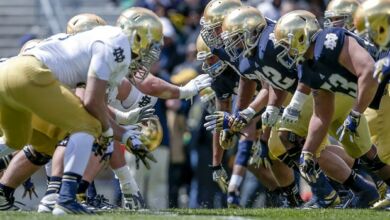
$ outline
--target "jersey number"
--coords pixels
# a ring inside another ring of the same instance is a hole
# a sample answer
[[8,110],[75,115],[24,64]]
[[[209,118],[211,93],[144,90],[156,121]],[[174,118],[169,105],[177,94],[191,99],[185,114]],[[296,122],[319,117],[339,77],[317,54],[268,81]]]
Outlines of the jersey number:
[[263,66],[262,69],[262,74],[260,71],[256,70],[255,71],[258,76],[266,81],[272,85],[280,89],[288,89],[292,86],[293,86],[296,80],[297,79],[293,79],[286,77],[283,78],[282,74],[275,69],[271,67],[267,66]]
[[340,88],[345,91],[345,93],[353,97],[356,97],[357,95],[357,84],[353,82],[349,82],[343,77],[337,74],[332,74],[327,81],[322,87],[324,89],[334,91],[332,90],[337,90]]

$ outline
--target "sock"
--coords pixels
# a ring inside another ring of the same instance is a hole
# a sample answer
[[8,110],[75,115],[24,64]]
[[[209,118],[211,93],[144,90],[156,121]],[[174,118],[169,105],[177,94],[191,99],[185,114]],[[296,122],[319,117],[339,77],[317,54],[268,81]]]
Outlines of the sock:
[[6,198],[11,198],[13,196],[15,189],[11,187],[9,187],[0,183],[0,192],[4,192],[3,193]]
[[236,164],[240,165],[246,167],[247,167],[248,161],[249,161],[252,148],[253,144],[253,141],[247,140],[243,140],[245,141],[240,141],[238,145],[238,151],[236,155],[235,165]]
[[126,165],[117,169],[113,170],[119,181],[121,190],[123,194],[136,194],[138,191],[139,193],[139,188],[134,178],[131,174],[129,167]]
[[89,182],[85,180],[81,180],[81,181],[78,187],[77,194],[85,194],[87,189],[88,188],[90,184]]
[[75,201],[79,182],[81,181],[82,176],[78,174],[69,172],[65,172],[62,179],[62,183],[58,200],[59,203],[65,203]]
[[238,189],[243,179],[243,177],[235,174],[233,174],[229,182],[229,186],[228,187],[231,192],[232,187],[234,189]]
[[47,190],[45,194],[46,195],[57,193],[59,193],[61,186],[62,177],[55,176],[51,176],[53,177],[50,177],[48,184],[48,186]]
[[87,196],[89,200],[90,200],[94,199],[97,195],[96,187],[95,186],[94,181],[92,181],[87,190]]
[[12,153],[7,155],[0,158],[0,172],[4,171],[8,166],[13,157]]
[[374,191],[376,190],[374,185],[365,180],[364,178],[357,174],[352,170],[351,174],[350,175],[344,183],[344,185],[348,187],[355,192],[367,191],[371,189]]
[[90,134],[78,132],[70,136],[65,152],[64,161],[64,173],[74,173],[82,176],[85,170],[89,160],[92,148],[92,145],[94,141],[94,137]]
[[317,180],[316,183],[311,183],[309,184],[311,187],[313,194],[319,199],[325,199],[331,195],[335,192],[336,192],[330,184],[323,172],[320,172]]
[[45,164],[45,168],[46,174],[47,176],[51,176],[52,174],[51,169],[52,171],[51,167],[52,169],[52,160],[49,161],[49,162]]
[[280,187],[280,189],[282,192],[283,196],[285,196],[292,207],[293,206],[297,206],[303,203],[303,201],[301,197],[300,196],[298,185],[297,185],[294,180],[290,185],[284,187]]

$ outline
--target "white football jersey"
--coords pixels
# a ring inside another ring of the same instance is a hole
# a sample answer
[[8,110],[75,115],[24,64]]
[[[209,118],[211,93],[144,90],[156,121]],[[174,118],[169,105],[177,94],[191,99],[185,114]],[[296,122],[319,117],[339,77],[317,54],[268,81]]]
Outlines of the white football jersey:
[[[151,105],[153,106],[155,105],[157,101],[157,97],[155,97],[144,94],[140,91],[134,86],[132,86],[130,93],[126,99],[127,100],[121,101],[115,98],[109,99],[109,105],[118,110],[125,112],[127,112],[139,107],[143,107],[147,105]],[[108,96],[115,96],[116,98],[117,93],[117,89],[115,92],[115,90]]]
[[109,68],[109,75],[96,72],[96,78],[108,81],[111,88],[112,87],[119,84],[123,77],[127,76],[131,58],[131,51],[128,37],[122,32],[120,28],[111,26],[100,26],[91,30],[72,35],[62,33],[53,36],[41,42],[31,49],[23,53],[33,55],[42,62],[52,71],[59,81],[71,88],[75,88],[78,83],[83,83],[87,82],[88,72],[91,63],[92,53],[92,44],[96,42],[100,42],[104,44],[104,59],[100,62],[104,62]]

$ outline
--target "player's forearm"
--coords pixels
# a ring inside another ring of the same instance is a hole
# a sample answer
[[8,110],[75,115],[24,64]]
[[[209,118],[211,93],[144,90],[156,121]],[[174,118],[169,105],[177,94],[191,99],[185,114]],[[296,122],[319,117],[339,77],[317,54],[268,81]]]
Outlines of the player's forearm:
[[268,101],[268,94],[269,96],[268,88],[262,88],[257,95],[254,100],[250,103],[249,107],[250,107],[256,111],[257,112],[259,112],[267,105]]
[[370,75],[366,74],[358,78],[358,89],[357,100],[355,105],[353,109],[354,110],[360,113],[363,113],[369,105],[373,99],[378,88],[378,84],[376,80]]
[[154,96],[163,99],[178,99],[180,95],[180,90],[178,86],[174,85],[163,80],[159,78],[149,74],[149,76],[143,81],[136,84],[137,88],[142,92],[151,96]]
[[106,131],[110,126],[110,124],[107,109],[106,111],[106,106],[102,101],[98,100],[95,98],[86,98],[84,101],[84,105],[86,110],[93,116],[101,122],[102,127],[102,131]]
[[215,131],[213,134],[213,150],[212,165],[215,166],[220,165],[222,162],[223,155],[224,151],[220,145],[219,142],[219,138],[220,132]]
[[257,84],[256,81],[251,80],[240,77],[239,88],[238,94],[237,97],[237,102],[236,107],[237,105],[237,110],[241,110],[244,109],[249,106],[255,93]]
[[283,104],[286,98],[288,93],[285,91],[274,88],[270,86],[269,85],[269,90],[268,101],[267,105],[270,106],[281,107]]
[[326,138],[329,125],[327,121],[322,119],[315,115],[313,115],[310,121],[307,138],[304,145],[303,149],[304,151],[308,151],[314,154],[315,154],[317,150],[320,146],[325,137]]
[[[213,150],[212,165],[215,166],[221,164],[223,156],[224,151],[220,145],[219,140],[219,138],[220,132],[214,132],[213,135],[213,145],[212,143]],[[231,112],[231,98],[229,98],[224,100],[216,99],[216,110],[218,111],[222,111]]]

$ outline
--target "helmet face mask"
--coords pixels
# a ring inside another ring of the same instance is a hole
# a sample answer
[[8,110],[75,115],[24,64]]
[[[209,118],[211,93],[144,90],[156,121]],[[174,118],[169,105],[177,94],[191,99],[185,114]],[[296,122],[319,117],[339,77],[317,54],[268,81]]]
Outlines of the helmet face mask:
[[[221,60],[220,61],[217,57],[218,60],[212,64],[208,64],[206,60],[202,62],[202,70],[207,73],[210,77],[215,78],[217,77],[226,69],[227,65],[226,63]],[[207,58],[210,59],[212,58]]]
[[227,65],[226,63],[221,60],[216,56],[212,54],[210,49],[206,44],[203,39],[201,35],[199,35],[196,42],[197,54],[197,60],[202,61],[202,70],[206,73],[211,77],[214,78],[218,76],[226,69]]
[[220,48],[224,45],[220,36],[221,30],[221,26],[222,22],[219,22],[214,24],[210,24],[204,20],[204,18],[203,16],[200,23],[201,27],[200,33],[202,37],[208,46],[214,48]]
[[352,16],[348,14],[340,15],[336,15],[332,16],[330,15],[326,16],[327,12],[325,12],[324,25],[325,28],[334,27],[341,27],[346,29],[352,31],[355,29],[353,24],[353,20]]
[[355,27],[353,23],[353,19],[357,9],[360,3],[356,0],[333,0],[331,1],[330,1],[324,14],[324,26],[325,28],[332,27],[341,27],[351,31],[354,31]]

